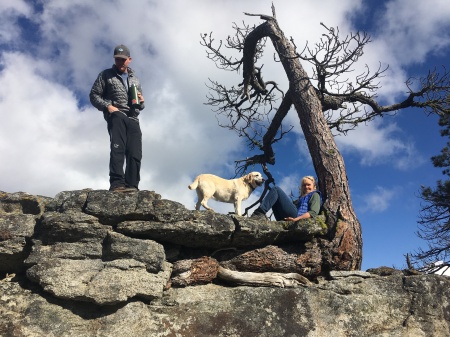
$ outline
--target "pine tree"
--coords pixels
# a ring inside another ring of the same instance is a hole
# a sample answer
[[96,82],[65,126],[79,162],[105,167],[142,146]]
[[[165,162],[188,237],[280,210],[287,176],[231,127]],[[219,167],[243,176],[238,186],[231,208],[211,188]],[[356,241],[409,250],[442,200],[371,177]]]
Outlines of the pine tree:
[[[428,247],[426,250],[421,249],[412,257],[426,266],[424,270],[434,272],[450,267],[450,163],[450,142],[447,142],[446,146],[442,149],[440,154],[431,158],[434,166],[443,169],[442,173],[445,177],[445,179],[438,180],[435,188],[421,186],[421,198],[424,202],[420,213],[419,228],[417,236],[427,241]],[[441,136],[446,137],[450,137],[450,113],[446,112],[440,116],[439,125],[444,128],[441,131]],[[444,261],[438,265],[435,265],[435,261]],[[450,100],[450,95],[447,99]]]

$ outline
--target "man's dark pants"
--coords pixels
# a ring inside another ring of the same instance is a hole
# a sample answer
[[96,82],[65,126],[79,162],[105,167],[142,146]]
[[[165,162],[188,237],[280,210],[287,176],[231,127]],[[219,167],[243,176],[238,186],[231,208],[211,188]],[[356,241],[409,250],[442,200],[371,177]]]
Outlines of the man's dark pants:
[[[107,120],[108,124],[108,130],[110,137],[110,162],[109,166],[110,174],[110,187],[113,188],[120,186],[133,187],[137,188],[140,180],[140,171],[142,155],[142,134],[140,129],[139,122],[133,119],[129,118],[121,112],[114,112],[108,116]],[[123,167],[126,159],[126,164],[125,173]]]

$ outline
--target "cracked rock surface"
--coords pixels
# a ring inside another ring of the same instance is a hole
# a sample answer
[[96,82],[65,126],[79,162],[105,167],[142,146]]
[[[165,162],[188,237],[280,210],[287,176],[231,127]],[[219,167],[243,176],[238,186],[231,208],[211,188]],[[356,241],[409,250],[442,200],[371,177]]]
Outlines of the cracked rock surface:
[[[450,337],[450,279],[446,276],[414,274],[385,267],[364,271],[331,271],[328,276],[294,286],[235,286],[215,279],[220,268],[227,266],[231,272],[244,266],[256,273],[265,272],[268,266],[276,271],[289,265],[292,271],[307,276],[318,272],[304,264],[298,254],[306,247],[313,247],[318,243],[301,241],[322,234],[323,226],[306,222],[289,229],[274,221],[259,222],[249,218],[189,210],[175,201],[161,199],[160,195],[151,191],[116,193],[87,190],[61,192],[53,198],[19,193],[0,192],[0,336],[246,336],[308,336],[312,337],[343,336],[417,336]],[[322,258],[313,254],[308,257],[309,261]],[[219,262],[219,255],[227,262]],[[275,260],[282,255],[284,261]]]

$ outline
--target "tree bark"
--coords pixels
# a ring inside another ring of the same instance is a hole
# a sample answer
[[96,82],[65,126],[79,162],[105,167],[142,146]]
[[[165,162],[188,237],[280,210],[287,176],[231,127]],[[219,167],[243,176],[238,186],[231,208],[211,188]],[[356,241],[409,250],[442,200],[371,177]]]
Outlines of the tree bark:
[[221,266],[228,269],[249,272],[278,272],[282,273],[291,272],[300,274],[314,280],[319,275],[323,274],[321,269],[322,257],[321,248],[317,242],[309,242],[306,244],[301,244],[277,246],[271,245],[261,248],[248,251],[241,254],[227,261],[221,262]]
[[213,258],[204,256],[200,258],[192,260],[181,260],[176,262],[173,267],[171,280],[170,281],[170,286],[179,286],[183,287],[185,286],[205,284],[212,282],[216,278],[219,266],[218,262]]

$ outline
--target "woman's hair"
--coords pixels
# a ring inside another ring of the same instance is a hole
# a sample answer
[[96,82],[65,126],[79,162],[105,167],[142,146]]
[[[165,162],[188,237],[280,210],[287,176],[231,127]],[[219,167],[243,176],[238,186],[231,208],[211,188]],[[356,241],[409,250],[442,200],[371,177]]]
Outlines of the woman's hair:
[[303,181],[306,180],[310,180],[313,184],[314,188],[317,189],[316,181],[314,177],[312,176],[304,176],[301,181],[300,187],[299,188],[300,192],[300,196],[302,196],[306,194],[303,189]]

